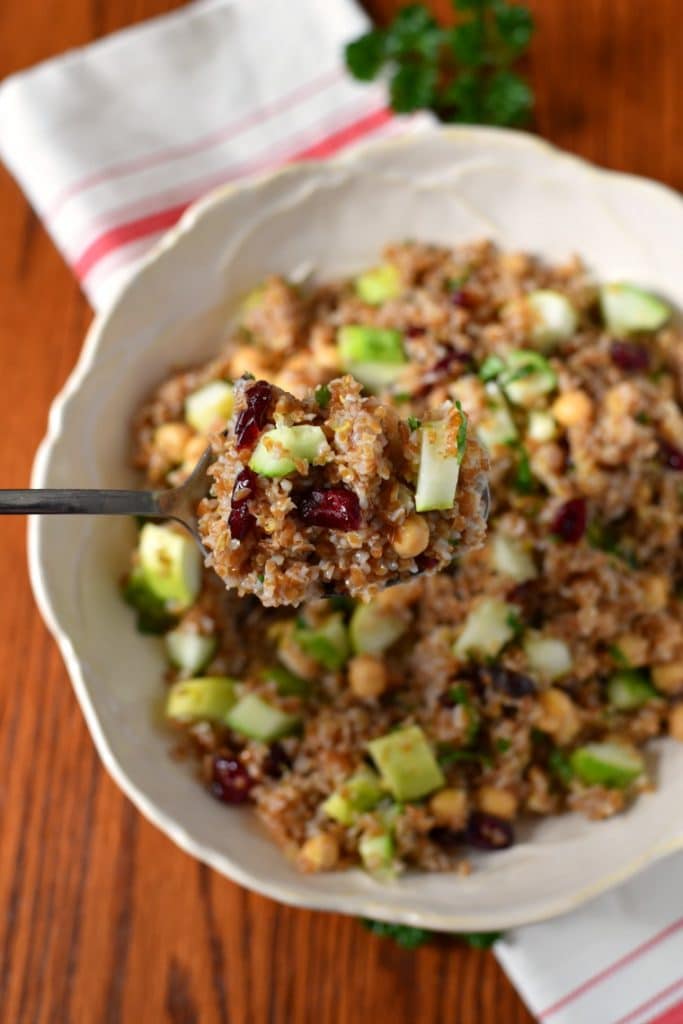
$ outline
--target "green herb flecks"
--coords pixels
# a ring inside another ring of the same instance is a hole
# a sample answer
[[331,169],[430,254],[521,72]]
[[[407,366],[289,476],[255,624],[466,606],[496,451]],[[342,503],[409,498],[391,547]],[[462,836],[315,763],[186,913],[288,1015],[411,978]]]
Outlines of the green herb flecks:
[[319,407],[323,409],[329,405],[331,394],[329,387],[323,384],[316,388],[314,394],[315,399]]
[[456,399],[455,405],[461,417],[458,429],[456,442],[457,448],[457,460],[460,465],[464,458],[467,446],[467,441],[468,421],[463,409],[460,401]]

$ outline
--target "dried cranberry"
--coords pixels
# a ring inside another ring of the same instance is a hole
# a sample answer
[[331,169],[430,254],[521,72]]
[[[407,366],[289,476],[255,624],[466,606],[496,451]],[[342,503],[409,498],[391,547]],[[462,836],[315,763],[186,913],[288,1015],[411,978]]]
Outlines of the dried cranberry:
[[677,471],[683,471],[683,451],[664,441],[660,441],[660,453],[663,464],[670,469]]
[[254,526],[256,521],[254,515],[249,511],[247,499],[253,495],[256,486],[257,476],[250,468],[246,467],[236,477],[231,497],[232,505],[228,520],[228,524],[232,538],[236,540],[243,540]]
[[451,375],[451,371],[456,363],[463,369],[467,369],[472,363],[471,354],[462,350],[452,348],[427,371],[424,376],[415,397],[422,397],[428,393],[430,389]]
[[273,778],[280,778],[291,766],[291,761],[284,748],[280,743],[276,742],[270,746],[268,753],[264,759],[263,764],[263,770],[265,774]]
[[470,815],[465,832],[465,837],[468,844],[482,850],[491,850],[502,849],[512,846],[514,842],[514,832],[511,823],[494,815],[483,812],[475,811]]
[[235,438],[238,449],[248,448],[254,445],[258,438],[261,431],[267,422],[273,398],[273,390],[270,384],[265,381],[258,381],[253,383],[246,393],[246,406],[239,414],[235,426]]
[[534,680],[525,674],[516,672],[501,666],[491,666],[481,671],[481,677],[498,691],[508,697],[518,699],[534,694],[537,688]]
[[462,845],[464,840],[464,833],[450,828],[446,826],[435,826],[429,830],[428,834],[431,841],[447,850],[450,850]]
[[610,356],[613,363],[622,370],[626,372],[644,372],[648,370],[650,362],[649,351],[644,347],[631,342],[621,341],[614,341],[610,347]]
[[342,485],[325,489],[314,489],[298,497],[296,501],[299,514],[305,525],[322,527],[328,529],[346,531],[359,529],[361,525],[361,513],[359,499],[354,492]]
[[439,563],[437,558],[423,554],[416,557],[415,561],[419,572],[429,572],[435,569]]
[[581,539],[585,532],[587,524],[587,507],[585,499],[581,498],[571,499],[560,506],[552,523],[551,532],[567,543],[576,543]]
[[451,303],[455,306],[460,308],[471,309],[475,308],[479,302],[479,298],[477,294],[466,287],[462,287],[455,290],[451,296]]
[[232,757],[218,755],[213,759],[212,776],[210,790],[213,796],[220,801],[231,804],[239,804],[245,802],[248,798],[253,782],[246,769],[240,761]]
[[426,328],[416,325],[409,325],[405,330],[406,337],[410,338],[414,338],[423,336],[426,332]]
[[537,580],[527,580],[512,587],[506,594],[506,599],[520,607],[523,616],[526,621],[533,624],[535,619],[542,613],[543,595],[542,589],[539,585]]

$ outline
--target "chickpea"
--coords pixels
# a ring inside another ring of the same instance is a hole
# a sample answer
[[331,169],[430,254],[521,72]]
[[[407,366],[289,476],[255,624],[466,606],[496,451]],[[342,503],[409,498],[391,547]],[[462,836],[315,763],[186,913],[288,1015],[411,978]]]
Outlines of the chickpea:
[[187,443],[183,451],[183,462],[185,467],[191,470],[200,459],[207,446],[207,438],[198,435],[191,438]]
[[491,785],[482,785],[477,792],[477,805],[480,810],[504,819],[514,819],[516,815],[518,806],[518,800],[511,792]]
[[358,654],[348,662],[348,679],[350,688],[354,695],[362,699],[370,699],[378,697],[386,690],[388,683],[388,677],[386,667],[381,659],[369,654]]
[[161,425],[155,430],[153,444],[160,453],[173,464],[180,464],[184,458],[184,449],[193,436],[191,428],[182,422],[169,422]]
[[269,370],[269,362],[262,352],[255,348],[245,345],[237,349],[232,358],[231,365],[231,372],[234,377],[239,377],[246,373],[251,373],[258,379],[265,378],[267,381],[272,375]]
[[314,360],[318,367],[328,370],[338,371],[341,365],[338,348],[332,331],[324,326],[318,326],[313,329],[311,336],[311,348]]
[[328,833],[319,833],[306,841],[300,849],[298,857],[300,867],[305,871],[314,872],[329,870],[336,866],[339,856],[339,845],[335,837]]
[[614,646],[621,652],[628,663],[634,667],[641,667],[647,664],[648,660],[648,642],[646,638],[633,633],[628,633],[618,636],[614,642]]
[[538,700],[541,710],[541,715],[538,725],[544,731],[550,734],[561,744],[570,742],[578,732],[580,727],[580,720],[576,706],[568,695],[557,687],[552,687],[540,694]]
[[455,830],[461,829],[465,824],[467,817],[467,795],[465,790],[452,787],[443,789],[432,796],[429,804],[431,812],[439,823]]
[[657,689],[666,694],[675,694],[683,692],[683,660],[679,660],[671,663],[653,666],[651,672],[652,682]]
[[430,535],[429,527],[425,519],[418,514],[412,514],[397,528],[392,542],[394,548],[399,556],[408,558],[417,556],[424,551],[428,544]]
[[679,703],[672,708],[669,714],[669,733],[671,737],[679,741],[683,742],[683,703]]
[[283,631],[278,644],[278,658],[287,669],[302,678],[310,681],[316,679],[319,673],[319,667],[316,661],[302,650],[295,640],[292,627],[286,627]]
[[643,587],[643,598],[649,612],[654,612],[659,611],[665,608],[668,602],[669,594],[669,582],[666,576],[662,575],[651,575],[644,580]]
[[558,397],[554,403],[551,410],[554,417],[561,425],[568,427],[587,424],[591,419],[593,412],[593,404],[589,396],[582,389],[574,389],[566,392]]

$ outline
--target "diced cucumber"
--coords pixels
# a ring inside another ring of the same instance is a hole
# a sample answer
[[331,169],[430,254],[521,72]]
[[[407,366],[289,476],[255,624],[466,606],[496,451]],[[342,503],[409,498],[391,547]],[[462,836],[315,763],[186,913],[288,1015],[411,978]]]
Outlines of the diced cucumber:
[[289,714],[270,704],[254,693],[249,693],[242,697],[228,713],[225,720],[227,725],[236,732],[261,742],[268,743],[287,735],[297,728],[300,720],[297,716]]
[[506,402],[498,385],[491,380],[486,386],[487,402],[486,412],[477,425],[477,433],[480,440],[487,448],[492,449],[501,446],[507,446],[515,442],[518,438],[518,433]]
[[322,625],[315,628],[304,626],[298,627],[294,633],[294,639],[304,652],[326,668],[333,671],[340,669],[348,659],[350,652],[348,632],[342,613],[335,613],[327,618]]
[[617,672],[609,678],[607,685],[607,694],[610,704],[619,710],[634,710],[640,707],[652,698],[656,696],[656,692],[644,673],[636,670],[625,669]]
[[274,683],[278,694],[281,696],[296,696],[305,697],[309,695],[311,691],[311,685],[309,681],[302,678],[282,665],[274,665],[263,669],[262,676],[266,681],[270,681]]
[[551,413],[543,410],[531,410],[528,417],[527,436],[531,439],[540,443],[545,443],[554,440],[558,434],[558,425]]
[[404,340],[401,332],[393,329],[372,327],[363,325],[347,325],[340,328],[337,334],[338,348],[343,367],[370,391],[377,392],[389,386],[399,378],[407,361],[404,349]]
[[204,669],[215,653],[217,646],[217,639],[213,636],[207,636],[181,628],[178,628],[167,633],[164,639],[168,657],[171,664],[180,670],[191,675],[195,675]]
[[375,739],[368,744],[368,749],[379,770],[385,784],[397,800],[415,800],[445,785],[445,779],[427,739],[419,726],[409,726]]
[[202,559],[194,539],[188,534],[172,527],[146,523],[141,530],[138,551],[140,568],[147,585],[155,595],[166,602],[170,610],[181,611],[191,606],[198,596],[201,587],[202,571]]
[[570,759],[573,772],[587,785],[604,785],[609,787],[622,788],[626,787],[643,773],[645,768],[644,761],[640,753],[636,750],[615,742],[606,741],[587,744],[574,750]]
[[254,472],[270,478],[283,477],[295,471],[299,462],[312,462],[320,458],[328,446],[324,431],[321,427],[313,425],[296,425],[294,426],[279,426],[267,431],[262,434],[250,459],[249,466]]
[[471,656],[494,657],[515,635],[515,620],[518,612],[515,606],[497,598],[485,598],[474,607],[466,618],[464,626],[454,645],[454,653],[462,659]]
[[377,655],[382,653],[394,644],[407,629],[407,624],[403,617],[394,612],[383,608],[380,601],[375,600],[365,604],[359,604],[354,611],[350,621],[349,630],[350,639],[354,652]]
[[491,544],[491,557],[494,569],[500,574],[508,576],[518,582],[524,582],[537,577],[538,573],[531,552],[523,541],[498,531],[494,534]]
[[487,382],[495,379],[505,370],[505,364],[502,358],[495,354],[491,354],[485,360],[483,364],[479,367],[478,375],[482,381]]
[[626,283],[611,283],[600,288],[600,300],[603,317],[610,332],[621,335],[643,331],[655,331],[662,327],[671,317],[672,311],[668,305],[656,296],[636,286]]
[[381,833],[377,835],[370,835],[364,834],[360,839],[358,848],[362,863],[366,870],[377,878],[393,878],[396,873],[395,857],[396,853],[395,842],[390,833]]
[[533,404],[536,400],[553,391],[557,386],[556,374],[546,359],[538,352],[531,350],[516,350],[508,355],[506,369],[500,378],[500,382],[507,397],[513,404],[526,407]]
[[165,601],[152,591],[140,566],[136,566],[129,575],[123,586],[122,591],[124,601],[136,610],[137,628],[141,633],[158,635],[164,633],[175,621],[174,617],[169,611]]
[[376,773],[365,766],[352,776],[335,791],[322,805],[322,810],[331,818],[346,826],[353,824],[361,814],[371,810],[378,804],[384,795],[380,780]]
[[177,722],[206,721],[224,721],[226,716],[236,702],[235,686],[234,681],[226,677],[202,677],[178,681],[171,686],[167,698],[165,712],[167,717]]
[[523,647],[532,670],[540,676],[550,681],[557,679],[569,672],[572,666],[572,658],[570,649],[564,641],[558,638],[544,635],[535,631],[528,631],[524,638]]
[[391,264],[382,264],[363,273],[356,278],[355,285],[356,292],[360,299],[369,305],[379,305],[398,296],[402,289],[401,277],[397,268]]
[[223,426],[232,414],[234,403],[234,397],[232,385],[222,379],[211,382],[189,395],[185,401],[185,418],[187,423],[201,434],[208,434],[212,428],[218,425]]
[[450,509],[454,505],[461,463],[463,458],[466,442],[467,420],[461,409],[453,409],[445,419],[424,423],[421,428],[421,447],[415,498],[415,507],[418,512]]
[[558,342],[569,338],[575,333],[578,323],[578,318],[576,310],[568,298],[560,292],[549,289],[542,289],[530,293],[526,298],[533,315],[533,323],[531,331],[531,336],[534,342],[543,347],[549,347]]
[[345,364],[371,363],[396,364],[404,364],[406,360],[403,335],[400,331],[389,328],[381,328],[363,325],[347,325],[340,328],[337,336],[339,352]]

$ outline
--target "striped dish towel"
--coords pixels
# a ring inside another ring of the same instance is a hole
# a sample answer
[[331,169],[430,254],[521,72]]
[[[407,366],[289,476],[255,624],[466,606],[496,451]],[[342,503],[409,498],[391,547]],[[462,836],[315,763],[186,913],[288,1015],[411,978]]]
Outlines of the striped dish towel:
[[[383,87],[358,86],[346,76],[341,59],[342,44],[366,27],[366,18],[351,0],[202,0],[178,12],[116,35],[7,80],[0,88],[0,154],[20,183],[95,307],[101,309],[110,302],[146,251],[192,202],[212,187],[293,160],[328,156],[363,138],[402,132],[424,124],[424,119],[396,120],[386,111]],[[496,945],[495,953],[534,1014],[547,1024],[683,1024],[683,855],[677,855],[574,913],[548,923],[517,929]]]

